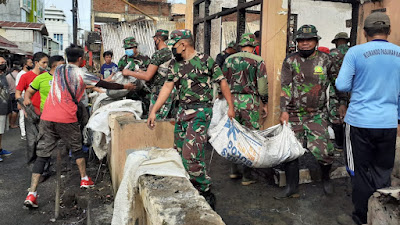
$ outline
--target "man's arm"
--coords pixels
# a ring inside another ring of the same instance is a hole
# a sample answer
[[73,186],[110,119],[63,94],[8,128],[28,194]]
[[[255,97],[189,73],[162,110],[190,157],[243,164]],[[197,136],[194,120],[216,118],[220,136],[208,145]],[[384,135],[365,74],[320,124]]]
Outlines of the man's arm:
[[166,101],[168,98],[174,87],[174,82],[170,81],[166,81],[163,86],[157,99],[156,102],[152,108],[147,121],[147,124],[150,129],[152,129],[155,127],[155,123],[154,122],[156,118],[156,113],[162,106]]
[[131,84],[133,83],[124,84],[124,85],[116,83],[113,83],[102,80],[98,77],[94,75],[87,73],[85,73],[83,77],[85,78],[83,80],[86,85],[90,85],[107,89],[114,90],[124,89],[133,90],[135,89],[135,85]]
[[24,102],[23,102],[25,106],[32,104],[31,100],[32,96],[36,93],[36,89],[35,91],[32,87],[29,87],[25,92],[24,98]]
[[292,93],[293,77],[290,64],[288,63],[286,59],[285,60],[282,65],[281,76],[281,89],[280,106],[281,112],[280,121],[282,124],[290,122],[289,121],[289,115],[287,111],[287,107],[292,100]]
[[261,63],[259,63],[257,71],[257,84],[258,92],[260,96],[261,102],[263,103],[261,106],[264,112],[263,118],[266,118],[268,114],[268,82],[265,64],[263,60]]
[[228,117],[232,119],[233,118],[235,117],[234,105],[229,86],[226,80],[227,79],[224,79],[220,81],[220,83],[221,91],[229,106],[228,113]]
[[122,72],[123,75],[126,76],[131,76],[141,80],[150,81],[156,73],[158,69],[158,66],[151,64],[150,64],[147,69],[148,70],[140,72],[132,71],[128,70],[130,69],[124,69]]
[[355,73],[355,57],[354,57],[352,49],[349,49],[349,50],[345,56],[344,60],[342,65],[337,79],[336,80],[336,86],[337,90],[344,92],[351,92],[353,87],[353,81]]

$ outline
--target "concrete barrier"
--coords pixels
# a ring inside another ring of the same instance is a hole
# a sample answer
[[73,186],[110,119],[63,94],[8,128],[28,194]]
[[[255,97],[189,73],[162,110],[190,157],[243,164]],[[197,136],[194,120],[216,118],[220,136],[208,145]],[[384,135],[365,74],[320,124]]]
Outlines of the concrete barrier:
[[395,188],[390,188],[380,189],[375,192],[370,198],[368,204],[368,225],[400,225],[400,187]]
[[108,159],[114,193],[116,193],[123,177],[123,173],[127,154],[127,149],[141,149],[149,147],[169,148],[173,148],[174,132],[173,134],[174,126],[174,120],[158,121],[157,120],[155,129],[151,130],[147,127],[146,120],[135,120],[132,113],[112,113],[109,117],[109,125],[111,129],[111,148],[108,155]]

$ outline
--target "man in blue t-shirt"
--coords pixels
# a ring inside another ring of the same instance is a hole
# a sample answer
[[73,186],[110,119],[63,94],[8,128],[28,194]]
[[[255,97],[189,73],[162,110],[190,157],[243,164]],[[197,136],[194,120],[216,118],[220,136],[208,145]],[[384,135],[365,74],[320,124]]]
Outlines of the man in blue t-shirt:
[[102,75],[102,79],[105,79],[109,77],[109,76],[113,76],[118,70],[118,66],[116,64],[112,62],[113,53],[111,51],[107,51],[103,53],[103,57],[105,61],[105,62],[101,67],[101,72],[100,72]]
[[367,39],[368,43],[363,44],[350,48],[346,55],[336,82],[337,90],[345,92],[351,92],[350,104],[345,117],[346,126],[345,135],[345,142],[347,165],[353,187],[352,198],[354,207],[353,220],[358,224],[367,224],[368,198],[378,189],[388,187],[392,184],[390,177],[394,164],[399,105],[400,85],[400,47],[387,41],[390,31],[390,19],[385,13],[375,12],[368,16],[364,23],[364,33]]

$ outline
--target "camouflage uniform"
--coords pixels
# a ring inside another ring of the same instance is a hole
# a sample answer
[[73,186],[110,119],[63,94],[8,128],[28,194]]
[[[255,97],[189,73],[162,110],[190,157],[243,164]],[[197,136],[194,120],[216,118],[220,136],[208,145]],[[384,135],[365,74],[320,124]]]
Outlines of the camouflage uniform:
[[[136,56],[130,56],[125,55],[119,60],[118,64],[118,68],[121,72],[129,62],[131,62],[130,66],[128,69],[132,71],[134,71],[137,64],[139,68],[139,69],[145,71],[146,71],[148,66],[150,63],[150,58],[140,53]],[[150,103],[150,94],[149,90],[144,89],[140,89],[142,90],[131,92],[127,97],[130,99],[138,100],[142,101],[142,106],[144,110],[143,115],[144,116],[148,115],[146,111],[149,107]],[[123,42],[124,43],[123,48],[128,49],[133,48],[138,46],[138,44],[135,39],[136,38],[130,37],[129,38],[125,38]],[[151,82],[146,82],[146,86],[151,86]]]
[[[221,70],[211,57],[202,53],[197,53],[194,57],[187,61],[178,61],[172,59],[169,66],[169,72],[167,82],[174,82],[180,102],[176,120],[174,135],[174,145],[182,157],[183,164],[188,172],[192,183],[199,191],[205,192],[209,190],[211,180],[206,171],[204,158],[205,156],[205,148],[207,141],[207,131],[211,120],[212,112],[211,102],[213,98],[212,85],[213,82],[220,82],[224,77]],[[171,33],[171,40],[168,45],[173,45],[181,39],[192,38],[190,30],[176,30]]]
[[[232,54],[227,53],[225,49],[224,51],[223,51],[217,55],[215,62],[222,68],[223,65],[226,59],[227,58]],[[235,48],[236,43],[233,41],[228,44],[227,48]]]
[[290,55],[284,60],[282,68],[281,77],[282,90],[281,99],[281,112],[289,112],[289,120],[296,135],[301,143],[306,142],[308,148],[319,162],[323,164],[331,164],[333,160],[332,158],[333,144],[330,142],[328,130],[328,121],[326,91],[332,80],[333,69],[332,62],[328,54],[317,51],[315,55],[304,58],[297,52]]
[[[152,85],[151,90],[152,90],[150,100],[150,112],[152,107],[155,103],[158,97],[159,93],[167,78],[168,68],[169,63],[172,58],[172,54],[171,50],[167,47],[156,51],[151,57],[150,64],[154,65],[158,67],[156,74],[153,77],[151,81]],[[167,118],[171,111],[172,111],[176,89],[174,88],[166,102],[164,104],[160,109],[156,115],[156,119],[163,119]],[[168,36],[168,31],[166,30],[158,29],[153,37],[160,36]]]

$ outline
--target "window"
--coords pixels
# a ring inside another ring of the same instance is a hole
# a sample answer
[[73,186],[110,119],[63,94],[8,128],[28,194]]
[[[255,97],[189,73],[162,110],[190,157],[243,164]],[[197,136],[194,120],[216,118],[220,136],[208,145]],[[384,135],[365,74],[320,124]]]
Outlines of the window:
[[63,50],[63,34],[54,34],[53,37],[54,35],[54,39],[56,39],[60,44],[60,49]]
[[32,0],[22,0],[22,6],[20,7],[23,7],[29,10],[33,9],[32,8]]

